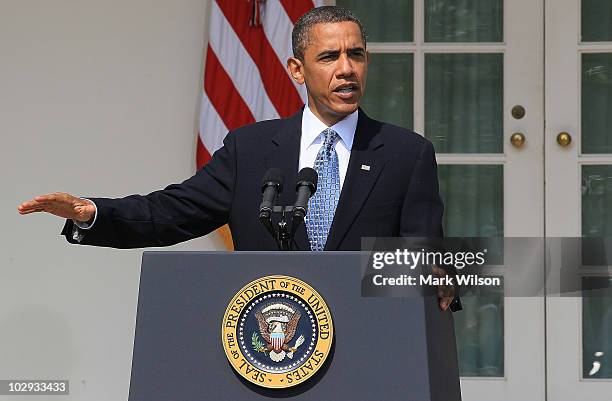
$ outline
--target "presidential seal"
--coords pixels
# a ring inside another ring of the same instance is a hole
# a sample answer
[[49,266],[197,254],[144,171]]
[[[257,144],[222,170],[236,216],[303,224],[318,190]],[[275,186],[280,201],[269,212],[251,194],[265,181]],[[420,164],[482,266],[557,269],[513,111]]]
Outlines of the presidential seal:
[[265,276],[246,285],[233,297],[226,310],[222,324],[222,341],[227,358],[234,369],[249,382],[267,388],[286,388],[300,384],[312,377],[322,366],[329,354],[333,339],[333,324],[330,312],[323,298],[311,287],[301,280],[287,276]]

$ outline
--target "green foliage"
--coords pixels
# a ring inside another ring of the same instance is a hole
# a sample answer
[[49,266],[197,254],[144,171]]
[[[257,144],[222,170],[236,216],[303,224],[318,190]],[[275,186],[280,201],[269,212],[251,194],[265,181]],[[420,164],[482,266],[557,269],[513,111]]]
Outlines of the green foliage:
[[257,333],[253,331],[252,338],[252,343],[253,349],[257,352],[261,352],[265,354],[266,353],[266,349],[265,345],[260,339]]

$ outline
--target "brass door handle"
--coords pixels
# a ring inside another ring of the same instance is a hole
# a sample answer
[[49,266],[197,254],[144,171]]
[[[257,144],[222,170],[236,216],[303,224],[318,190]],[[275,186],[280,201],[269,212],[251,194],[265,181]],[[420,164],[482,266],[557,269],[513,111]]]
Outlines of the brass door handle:
[[515,133],[511,135],[510,140],[511,144],[516,148],[521,148],[524,144],[526,141],[524,134],[520,133]]
[[569,133],[565,132],[560,132],[557,136],[556,141],[557,139],[557,143],[562,147],[566,147],[569,146],[572,140],[571,136]]

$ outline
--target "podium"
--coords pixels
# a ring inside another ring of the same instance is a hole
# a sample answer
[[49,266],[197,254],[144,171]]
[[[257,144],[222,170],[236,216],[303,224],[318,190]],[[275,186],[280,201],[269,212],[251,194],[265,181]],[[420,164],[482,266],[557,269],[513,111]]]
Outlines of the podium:
[[[279,399],[329,401],[457,401],[461,399],[452,313],[440,311],[435,291],[414,297],[361,297],[362,280],[361,257],[360,252],[145,252],[143,255],[129,397],[129,401],[246,401]],[[297,386],[283,389],[262,388],[249,382],[235,371],[225,355],[221,332],[223,318],[229,303],[242,287],[258,278],[272,275],[292,276],[307,283],[323,297],[333,318],[334,337],[331,350],[322,367],[309,379]]]

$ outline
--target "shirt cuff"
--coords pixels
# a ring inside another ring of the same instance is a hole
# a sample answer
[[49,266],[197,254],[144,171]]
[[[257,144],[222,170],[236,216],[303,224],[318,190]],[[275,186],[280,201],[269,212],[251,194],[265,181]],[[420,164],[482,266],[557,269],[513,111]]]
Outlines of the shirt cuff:
[[95,209],[94,217],[91,223],[89,224],[86,222],[81,222],[73,220],[74,224],[80,229],[87,230],[91,229],[94,225],[96,221],[97,217],[97,207],[95,203],[91,200],[87,198],[81,198],[88,201],[92,203]]

